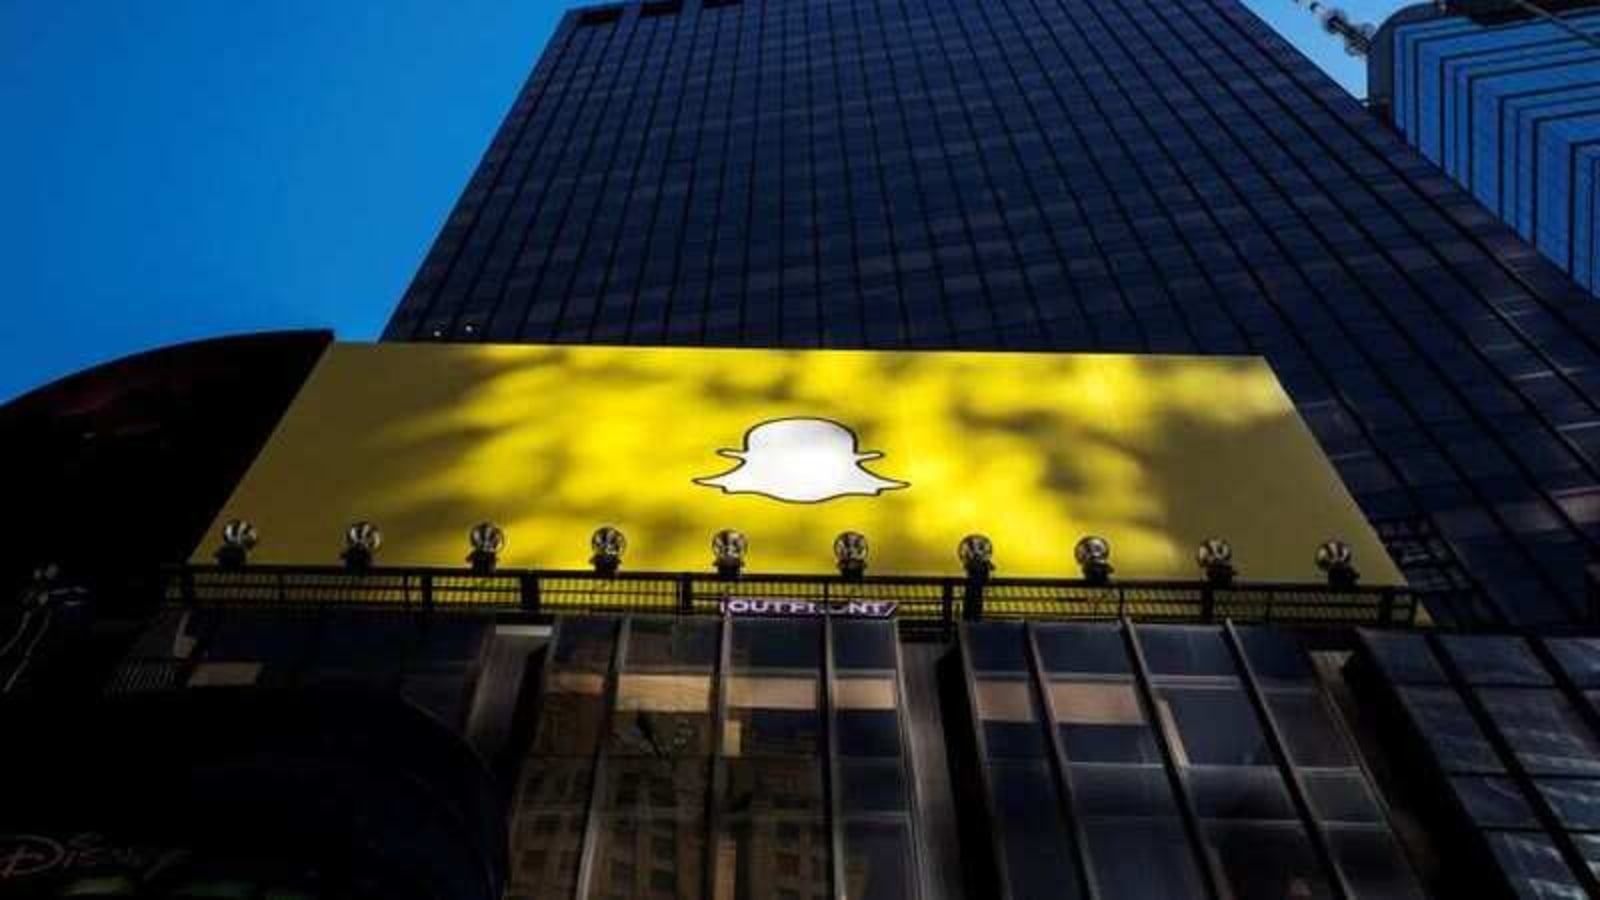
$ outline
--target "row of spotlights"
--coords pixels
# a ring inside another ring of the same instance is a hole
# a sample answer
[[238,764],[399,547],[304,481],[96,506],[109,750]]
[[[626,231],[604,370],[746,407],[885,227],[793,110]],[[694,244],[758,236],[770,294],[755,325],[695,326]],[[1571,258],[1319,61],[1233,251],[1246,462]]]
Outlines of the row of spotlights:
[[[1335,587],[1350,587],[1359,579],[1351,546],[1341,540],[1328,540],[1316,548],[1315,563]],[[1105,584],[1113,571],[1110,541],[1091,534],[1077,541],[1073,555],[1087,581]],[[468,536],[471,553],[467,560],[479,571],[491,571],[508,542],[504,531],[493,523],[483,522],[471,527]],[[1196,561],[1208,581],[1218,584],[1230,584],[1235,574],[1232,546],[1222,538],[1206,538],[1197,546]],[[604,575],[618,571],[629,542],[623,532],[613,526],[602,526],[590,538],[591,564]],[[371,522],[359,521],[346,528],[343,558],[351,568],[364,568],[382,545],[382,531]],[[710,539],[714,566],[722,575],[737,575],[750,551],[747,537],[735,529],[723,529]],[[246,520],[231,520],[222,527],[222,547],[216,556],[224,565],[242,565],[259,540],[258,530]],[[831,548],[841,574],[856,578],[866,571],[869,549],[868,539],[858,532],[846,531],[836,537]],[[995,567],[993,542],[981,533],[964,536],[957,546],[957,558],[971,577],[986,577]]]

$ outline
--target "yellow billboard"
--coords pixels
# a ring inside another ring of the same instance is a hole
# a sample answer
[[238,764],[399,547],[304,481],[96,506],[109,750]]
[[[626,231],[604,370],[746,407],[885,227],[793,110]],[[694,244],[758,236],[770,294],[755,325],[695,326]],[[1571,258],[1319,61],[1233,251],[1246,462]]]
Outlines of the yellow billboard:
[[1366,583],[1400,584],[1402,579],[1264,362],[1256,358],[1110,355],[644,348],[459,344],[337,344],[325,354],[194,556],[209,561],[222,522],[239,517],[255,523],[261,537],[253,562],[336,564],[347,524],[366,519],[383,529],[378,565],[463,565],[471,526],[489,520],[506,531],[502,567],[587,568],[591,532],[605,524],[621,529],[629,542],[623,567],[635,570],[708,570],[712,534],[731,527],[748,536],[747,572],[835,572],[832,543],[845,530],[866,535],[872,574],[956,574],[959,539],[974,532],[993,539],[997,575],[1076,577],[1073,546],[1086,533],[1109,538],[1119,578],[1195,578],[1195,546],[1208,536],[1228,539],[1242,579],[1317,582],[1314,549],[1330,537],[1350,542]]

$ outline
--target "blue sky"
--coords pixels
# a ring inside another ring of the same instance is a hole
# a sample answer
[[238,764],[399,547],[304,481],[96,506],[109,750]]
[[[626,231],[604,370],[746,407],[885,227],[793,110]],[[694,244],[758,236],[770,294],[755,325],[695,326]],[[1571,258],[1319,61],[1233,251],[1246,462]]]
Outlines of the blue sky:
[[[535,0],[95,0],[0,0],[0,228],[6,326],[0,330],[0,400],[100,361],[174,342],[228,333],[286,327],[330,327],[346,339],[374,339],[566,4]],[[1365,64],[1348,57],[1293,0],[1246,1],[1358,94]],[[1401,4],[1387,0],[1355,0],[1345,5],[1357,19],[1377,21]]]

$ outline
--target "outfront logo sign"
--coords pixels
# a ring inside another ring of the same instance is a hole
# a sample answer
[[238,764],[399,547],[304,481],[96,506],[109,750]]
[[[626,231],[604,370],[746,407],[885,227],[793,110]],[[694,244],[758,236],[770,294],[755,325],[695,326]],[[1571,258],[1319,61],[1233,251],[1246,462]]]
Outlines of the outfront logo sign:
[[880,477],[862,466],[863,462],[883,458],[883,452],[859,452],[856,434],[844,425],[828,419],[796,417],[761,422],[746,432],[743,450],[721,449],[717,454],[740,461],[738,465],[719,476],[693,479],[695,483],[733,494],[752,493],[792,503],[817,503],[845,496],[875,496],[884,491],[909,487],[907,482]]
[[840,601],[818,601],[805,599],[761,598],[732,596],[723,599],[720,604],[722,615],[802,617],[824,616],[870,618],[888,618],[894,615],[898,604],[890,601],[856,600]]

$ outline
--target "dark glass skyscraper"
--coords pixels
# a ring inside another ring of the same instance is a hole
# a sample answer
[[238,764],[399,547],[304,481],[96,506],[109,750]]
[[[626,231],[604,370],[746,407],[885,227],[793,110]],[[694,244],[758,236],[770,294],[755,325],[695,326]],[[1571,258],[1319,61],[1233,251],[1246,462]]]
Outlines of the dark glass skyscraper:
[[1526,623],[1570,620],[1587,605],[1584,571],[1600,536],[1600,306],[1234,0],[993,0],[661,0],[567,14],[387,328],[388,339],[1088,350],[1265,355],[1411,580],[1444,617]]

